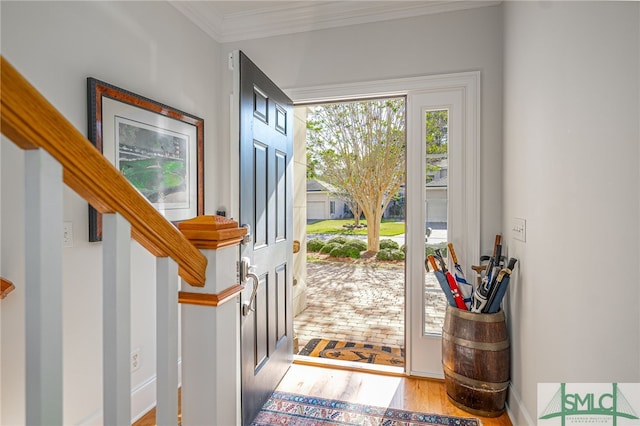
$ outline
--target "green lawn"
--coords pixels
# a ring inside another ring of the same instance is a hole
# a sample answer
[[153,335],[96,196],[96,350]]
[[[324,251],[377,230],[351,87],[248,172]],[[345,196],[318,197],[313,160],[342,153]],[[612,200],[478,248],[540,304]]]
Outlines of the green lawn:
[[[348,220],[326,220],[307,225],[307,234],[332,234],[355,235],[367,235],[367,228],[353,229],[346,228],[342,225],[353,225],[354,221],[350,219]],[[391,220],[383,220],[381,224],[380,235],[383,236],[394,236],[402,234],[405,232],[405,223]],[[366,220],[361,220],[360,224],[366,224]]]

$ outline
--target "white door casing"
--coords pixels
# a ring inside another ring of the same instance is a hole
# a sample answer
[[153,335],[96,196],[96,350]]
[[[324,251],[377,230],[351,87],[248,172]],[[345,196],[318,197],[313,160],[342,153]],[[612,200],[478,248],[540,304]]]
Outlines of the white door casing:
[[453,118],[457,125],[450,136],[449,149],[449,194],[448,229],[449,241],[454,243],[460,262],[470,277],[470,265],[478,261],[480,252],[480,72],[471,72],[346,84],[284,89],[295,104],[319,103],[360,98],[407,96],[407,159],[417,159],[407,162],[407,192],[406,243],[408,248],[406,260],[405,325],[406,347],[406,370],[410,375],[442,378],[440,337],[423,336],[424,297],[422,296],[425,277],[424,260],[424,225],[426,220],[425,183],[425,138],[423,127],[425,111],[448,105],[455,109]]

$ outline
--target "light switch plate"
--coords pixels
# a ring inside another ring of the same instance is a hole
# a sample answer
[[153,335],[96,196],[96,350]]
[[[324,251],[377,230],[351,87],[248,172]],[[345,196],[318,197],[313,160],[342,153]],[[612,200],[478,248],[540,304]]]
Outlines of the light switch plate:
[[513,234],[513,238],[520,241],[525,242],[526,240],[526,220],[522,218],[513,218],[511,230]]
[[63,247],[73,247],[73,233],[72,222],[64,222],[63,225]]

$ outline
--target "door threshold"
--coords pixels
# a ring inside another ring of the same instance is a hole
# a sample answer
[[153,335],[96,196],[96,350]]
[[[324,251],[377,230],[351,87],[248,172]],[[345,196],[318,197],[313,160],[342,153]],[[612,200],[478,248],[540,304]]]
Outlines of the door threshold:
[[299,355],[295,354],[293,357],[293,364],[305,365],[321,367],[339,370],[356,371],[385,375],[390,376],[407,377],[404,367],[399,367],[376,364],[337,360]]

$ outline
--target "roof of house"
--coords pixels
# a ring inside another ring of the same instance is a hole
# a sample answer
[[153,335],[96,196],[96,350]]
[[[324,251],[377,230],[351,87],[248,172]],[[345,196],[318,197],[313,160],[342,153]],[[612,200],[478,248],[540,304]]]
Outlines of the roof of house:
[[435,179],[425,184],[427,185],[424,186],[429,187],[445,187],[445,189],[448,185],[448,180],[447,176]]
[[332,185],[326,182],[318,180],[307,180],[307,192],[337,192],[337,189]]

